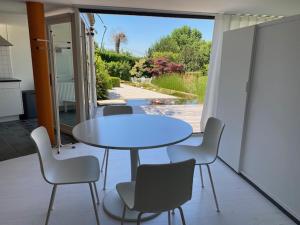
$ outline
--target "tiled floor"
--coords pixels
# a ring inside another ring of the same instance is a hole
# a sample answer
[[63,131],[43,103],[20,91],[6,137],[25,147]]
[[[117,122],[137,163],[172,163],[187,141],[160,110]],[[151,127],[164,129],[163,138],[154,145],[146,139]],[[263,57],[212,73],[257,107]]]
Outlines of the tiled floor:
[[[30,138],[30,132],[38,126],[37,119],[30,119],[28,120],[20,120],[8,122],[4,122],[0,123],[0,161],[6,160],[35,153],[36,152],[34,144]],[[69,135],[62,134],[62,143],[70,143],[70,142],[74,143],[75,140]]]
[[[192,200],[183,206],[184,209],[187,225],[294,225],[294,223],[252,187],[223,163],[217,160],[212,166],[212,171],[214,178],[221,210],[220,214],[216,212],[207,172],[204,169],[204,174],[205,188],[201,188],[198,168],[195,172]],[[27,156],[0,162],[0,225],[40,225],[44,224],[47,209],[49,202],[51,190],[51,186],[43,180],[40,171],[37,154]],[[91,201],[88,185],[81,185],[77,184],[58,187],[58,189],[49,225],[95,225],[96,223]],[[102,191],[103,177],[101,174],[100,180],[97,184],[101,200],[109,189],[113,189],[118,182],[128,181],[130,177],[130,164],[128,151],[121,151],[111,150],[109,162],[108,187],[107,191]],[[76,144],[76,149],[64,149],[60,155],[54,155],[60,159],[84,155],[93,155],[99,158],[100,163],[103,155],[103,149],[94,148],[81,144]],[[168,159],[164,148],[139,151],[142,163],[167,163]],[[98,205],[98,209],[101,225],[119,225],[120,222],[112,219],[103,212],[102,205]],[[146,225],[167,225],[167,214],[162,214],[155,219],[142,223]],[[181,224],[179,214],[177,213],[172,218],[172,225],[177,225]],[[191,144],[195,144],[199,141],[195,138],[187,141]]]

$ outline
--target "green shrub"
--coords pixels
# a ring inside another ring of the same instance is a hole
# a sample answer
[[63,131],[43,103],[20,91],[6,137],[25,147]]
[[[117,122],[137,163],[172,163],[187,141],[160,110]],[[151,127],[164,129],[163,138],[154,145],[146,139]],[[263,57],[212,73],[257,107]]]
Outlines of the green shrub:
[[207,74],[203,74],[205,73],[201,70],[197,71],[189,72],[185,72],[185,75],[192,75],[198,77],[204,76]]
[[203,65],[203,67],[201,69],[202,74],[203,76],[207,76],[208,74],[208,70],[209,64],[207,64]]
[[187,92],[189,91],[186,84],[184,84],[182,76],[178,74],[167,74],[156,77],[152,81],[153,84],[159,86],[159,87],[169,89],[183,92]]
[[158,77],[156,77],[152,80],[152,84],[153,84],[159,87],[178,91],[183,92],[194,94],[198,96],[198,98],[199,102],[203,102],[205,97],[206,86],[207,82],[207,76],[199,76],[183,74],[165,74]]
[[151,77],[151,71],[153,67],[153,63],[152,60],[143,58],[142,58],[138,61],[137,61],[130,71],[131,76],[140,78],[141,77]]
[[203,103],[205,98],[207,84],[208,76],[201,76],[203,77],[198,77],[197,79],[197,83],[195,84],[199,84],[196,87],[196,91],[193,92],[199,97],[199,101]]
[[100,56],[101,56],[102,60],[108,63],[111,62],[126,62],[132,67],[135,63],[136,60],[138,60],[138,58],[131,55],[132,54],[126,53],[118,53],[113,51],[105,50],[96,49],[95,53]]
[[106,63],[106,67],[110,76],[114,77],[118,77],[122,80],[126,80],[129,81],[130,79],[130,73],[131,67],[128,62],[113,62]]
[[116,77],[110,77],[111,83],[113,88],[114,87],[120,87],[120,78]]
[[95,60],[96,76],[96,85],[97,99],[101,100],[106,99],[107,99],[108,95],[108,94],[107,90],[112,88],[110,77],[106,68],[105,64],[99,56],[95,56]]

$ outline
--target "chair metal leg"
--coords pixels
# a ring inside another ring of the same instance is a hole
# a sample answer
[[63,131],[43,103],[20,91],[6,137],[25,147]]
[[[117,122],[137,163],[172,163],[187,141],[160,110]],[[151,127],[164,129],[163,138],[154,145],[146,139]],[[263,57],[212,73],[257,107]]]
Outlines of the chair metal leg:
[[121,225],[125,224],[124,223],[125,216],[126,212],[126,205],[124,204],[122,216]]
[[106,185],[107,175],[108,162],[109,156],[109,150],[107,149],[106,157],[105,168],[104,182],[103,189],[104,191],[106,189]]
[[172,212],[168,211],[168,225],[171,225],[171,213]]
[[101,171],[100,169],[101,173],[103,172],[103,168],[104,166],[107,153],[108,149],[105,149],[104,155],[102,160]]
[[182,222],[183,225],[186,225],[183,211],[181,207],[178,207],[178,209],[179,209]]
[[203,189],[204,187],[203,175],[201,165],[199,165],[200,175],[201,179],[201,183]]
[[211,173],[209,164],[207,164],[207,167],[208,171],[211,184],[213,192],[215,202],[217,210],[217,212],[220,212],[218,203],[216,194],[213,181]]
[[93,184],[89,183],[90,190],[92,198],[93,205],[95,213],[97,224],[98,225],[100,225],[99,218],[96,205],[95,199],[93,191],[92,185]]
[[97,201],[98,206],[100,203],[100,202],[97,189],[96,182],[93,182],[93,184],[94,188]]
[[141,163],[139,153],[139,151],[137,155],[138,155],[138,164],[140,167]]
[[140,212],[138,215],[137,221],[137,225],[140,225],[141,223],[141,219],[143,212]]
[[54,185],[52,191],[50,201],[48,210],[46,219],[45,224],[46,225],[48,224],[50,215],[53,205],[56,192],[57,185]]
[[[53,201],[51,206],[51,210],[55,209],[54,208],[54,202],[56,194],[57,186],[58,185],[56,185],[53,195]],[[54,188],[54,187],[53,186],[53,188]]]

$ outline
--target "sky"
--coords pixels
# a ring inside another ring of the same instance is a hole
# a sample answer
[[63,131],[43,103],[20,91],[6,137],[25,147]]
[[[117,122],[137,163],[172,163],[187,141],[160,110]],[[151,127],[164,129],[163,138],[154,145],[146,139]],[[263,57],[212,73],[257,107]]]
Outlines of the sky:
[[[127,51],[137,56],[142,56],[146,55],[148,48],[152,46],[160,38],[169,34],[175,29],[185,25],[195,28],[201,31],[204,40],[212,40],[212,36],[214,23],[214,20],[194,19],[171,18],[161,17],[140,16],[122,15],[98,14],[102,19],[102,20],[107,27],[107,31],[104,38],[104,48],[109,49],[114,49],[113,35],[119,32],[124,32],[127,37],[127,43],[121,43],[121,51]],[[95,14],[96,22],[95,26],[96,32],[95,38],[99,45],[99,47],[101,42],[104,29],[104,27],[99,17]]]

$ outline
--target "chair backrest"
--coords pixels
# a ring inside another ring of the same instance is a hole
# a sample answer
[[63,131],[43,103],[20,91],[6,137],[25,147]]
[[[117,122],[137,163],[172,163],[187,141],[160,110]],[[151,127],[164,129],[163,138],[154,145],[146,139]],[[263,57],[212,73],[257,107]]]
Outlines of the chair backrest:
[[211,155],[215,157],[214,161],[215,160],[217,156],[219,148],[219,145],[221,138],[225,125],[222,121],[216,118],[212,117],[210,117],[207,121],[203,137],[203,141],[201,145],[202,149],[203,150],[204,150]]
[[103,109],[103,116],[115,115],[128,114],[132,114],[133,112],[133,110],[131,106],[121,105],[115,105],[113,106],[105,106]]
[[51,168],[53,169],[57,160],[54,157],[52,153],[52,148],[48,133],[45,127],[41,126],[31,132],[31,137],[35,143],[38,151],[38,153],[40,164],[41,171],[44,178],[49,183],[48,174],[50,172]]
[[192,193],[193,179],[195,160],[191,159],[186,161],[171,164],[153,165],[142,165],[138,167],[135,189],[135,196],[134,209],[139,211],[146,212],[159,212],[166,211],[177,208],[186,202],[191,199]]

